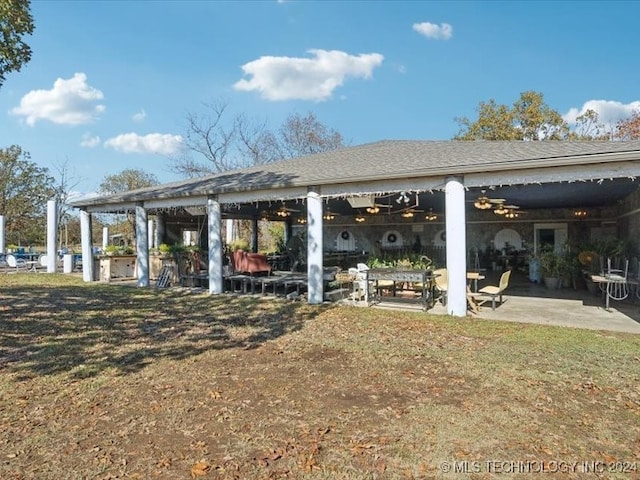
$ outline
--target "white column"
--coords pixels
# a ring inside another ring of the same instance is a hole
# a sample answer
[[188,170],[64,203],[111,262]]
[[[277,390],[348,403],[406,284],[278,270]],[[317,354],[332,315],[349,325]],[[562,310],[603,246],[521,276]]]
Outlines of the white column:
[[57,243],[57,203],[54,199],[47,202],[47,246],[46,250],[47,254],[47,273],[56,273],[57,253],[56,249]]
[[320,304],[324,301],[323,282],[323,212],[322,199],[318,187],[310,188],[307,194],[307,262],[308,284],[308,303],[313,304]]
[[154,248],[158,246],[154,244],[155,239],[154,226],[154,221],[152,220],[148,220],[148,248]]
[[209,294],[219,294],[223,293],[223,280],[222,271],[223,259],[222,236],[222,220],[220,203],[214,198],[208,198],[207,202],[208,220],[208,246],[209,262],[208,266],[209,282]]
[[4,215],[0,215],[0,254],[2,254],[6,253],[5,236],[5,217]]
[[466,282],[466,229],[465,206],[465,192],[461,177],[446,177],[445,182],[445,215],[446,237],[446,265],[448,276],[447,303],[447,310],[450,315],[457,316],[466,316],[467,309]]
[[94,280],[93,248],[92,247],[91,218],[91,214],[83,210],[80,212],[81,234],[82,256],[83,278],[84,282],[90,282]]
[[137,254],[136,265],[137,287],[147,287],[150,285],[148,236],[148,217],[147,212],[143,205],[139,204],[135,208],[136,245],[136,252]]
[[226,237],[225,235],[227,245],[233,242],[234,238],[234,231],[233,233],[234,225],[234,220],[232,219],[226,219],[225,221],[226,233]]
[[104,228],[103,226],[102,245],[102,251],[104,252],[106,248],[109,243],[109,228],[105,226]]
[[156,217],[155,246],[158,247],[164,242],[165,230],[165,218],[163,214],[157,214]]

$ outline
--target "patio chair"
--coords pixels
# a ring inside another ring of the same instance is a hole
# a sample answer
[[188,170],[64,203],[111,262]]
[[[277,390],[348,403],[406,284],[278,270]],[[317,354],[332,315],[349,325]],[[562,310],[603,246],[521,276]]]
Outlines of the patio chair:
[[433,271],[435,287],[435,294],[437,296],[434,301],[440,300],[441,304],[446,307],[447,300],[448,278],[447,268],[441,268]]
[[[495,310],[496,302],[496,298],[498,298],[501,305],[503,302],[502,295],[508,286],[511,270],[507,270],[501,275],[500,280],[498,286],[486,286],[480,289],[479,289],[478,293],[491,297],[492,306],[492,310]],[[484,303],[485,299],[481,302]]]
[[25,260],[21,258],[18,258],[10,254],[6,256],[6,260],[8,267],[15,269],[16,272],[24,271],[28,271],[28,266]]
[[610,300],[623,300],[627,298],[629,294],[628,281],[628,276],[629,260],[625,260],[624,269],[618,268],[612,268],[610,257],[607,262],[607,272],[606,276],[607,280],[606,285],[606,294]]

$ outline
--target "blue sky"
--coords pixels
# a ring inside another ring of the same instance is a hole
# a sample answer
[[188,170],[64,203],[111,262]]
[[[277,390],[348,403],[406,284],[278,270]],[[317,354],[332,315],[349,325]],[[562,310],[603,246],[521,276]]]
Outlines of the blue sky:
[[33,49],[32,61],[19,72],[10,73],[0,91],[0,146],[20,145],[36,164],[49,168],[56,177],[56,166],[66,162],[81,194],[95,191],[104,177],[130,167],[153,173],[163,182],[177,180],[168,157],[176,152],[186,132],[186,115],[207,113],[203,104],[223,100],[228,106],[225,119],[241,113],[277,130],[288,115],[314,113],[320,122],[340,132],[352,146],[387,139],[448,140],[460,130],[455,117],[475,118],[478,103],[492,99],[511,106],[525,90],[541,91],[547,104],[570,120],[587,107],[599,112],[603,121],[612,123],[640,108],[640,65],[634,53],[640,43],[640,2],[526,1],[499,2],[357,1],[104,1],[36,1],[31,2],[36,32],[26,39]]

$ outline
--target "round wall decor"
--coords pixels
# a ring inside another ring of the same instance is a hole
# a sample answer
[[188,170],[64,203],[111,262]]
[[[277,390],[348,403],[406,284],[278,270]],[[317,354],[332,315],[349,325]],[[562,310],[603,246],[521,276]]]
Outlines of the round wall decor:
[[389,233],[387,237],[388,244],[389,243],[395,243],[397,240],[397,236],[393,233]]
[[341,232],[341,238],[345,240],[349,239],[350,235],[348,231],[345,230]]

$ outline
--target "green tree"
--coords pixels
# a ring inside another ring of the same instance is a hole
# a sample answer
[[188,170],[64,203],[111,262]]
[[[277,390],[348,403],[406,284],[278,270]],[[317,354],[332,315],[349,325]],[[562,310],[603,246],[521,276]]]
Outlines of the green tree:
[[30,61],[31,57],[31,49],[23,40],[23,36],[32,34],[34,29],[33,20],[30,11],[30,0],[0,0],[0,88],[3,84],[7,73],[14,71],[19,71],[23,65]]
[[575,127],[569,135],[569,139],[574,140],[610,140],[610,133],[606,131],[604,124],[600,123],[598,114],[595,110],[589,109],[577,117]]
[[[160,183],[155,175],[139,169],[125,169],[119,173],[105,176],[98,189],[101,194],[114,194],[147,187],[155,186]],[[129,239],[133,243],[135,236],[135,215],[127,213],[125,221],[119,221],[123,217],[119,215],[111,216],[107,215],[102,217],[101,220],[105,225],[109,224],[112,231],[124,235],[125,239]]]
[[56,194],[55,181],[46,168],[42,168],[30,161],[30,154],[24,151],[18,145],[13,145],[5,149],[0,149],[0,213],[5,216],[5,231],[8,242],[26,244],[43,244],[46,236],[46,223],[47,201],[54,199]]
[[454,120],[459,124],[460,130],[453,140],[526,140],[530,141],[547,140],[564,140],[569,138],[570,131],[569,126],[558,112],[547,106],[541,93],[529,91],[522,93],[517,101],[510,107],[498,104],[492,98],[487,102],[480,102],[478,109],[478,120],[472,121],[466,117],[458,117]]
[[105,194],[112,194],[124,192],[141,188],[155,186],[159,184],[157,177],[153,174],[144,171],[139,169],[125,169],[119,173],[105,176],[99,187],[99,192]]

